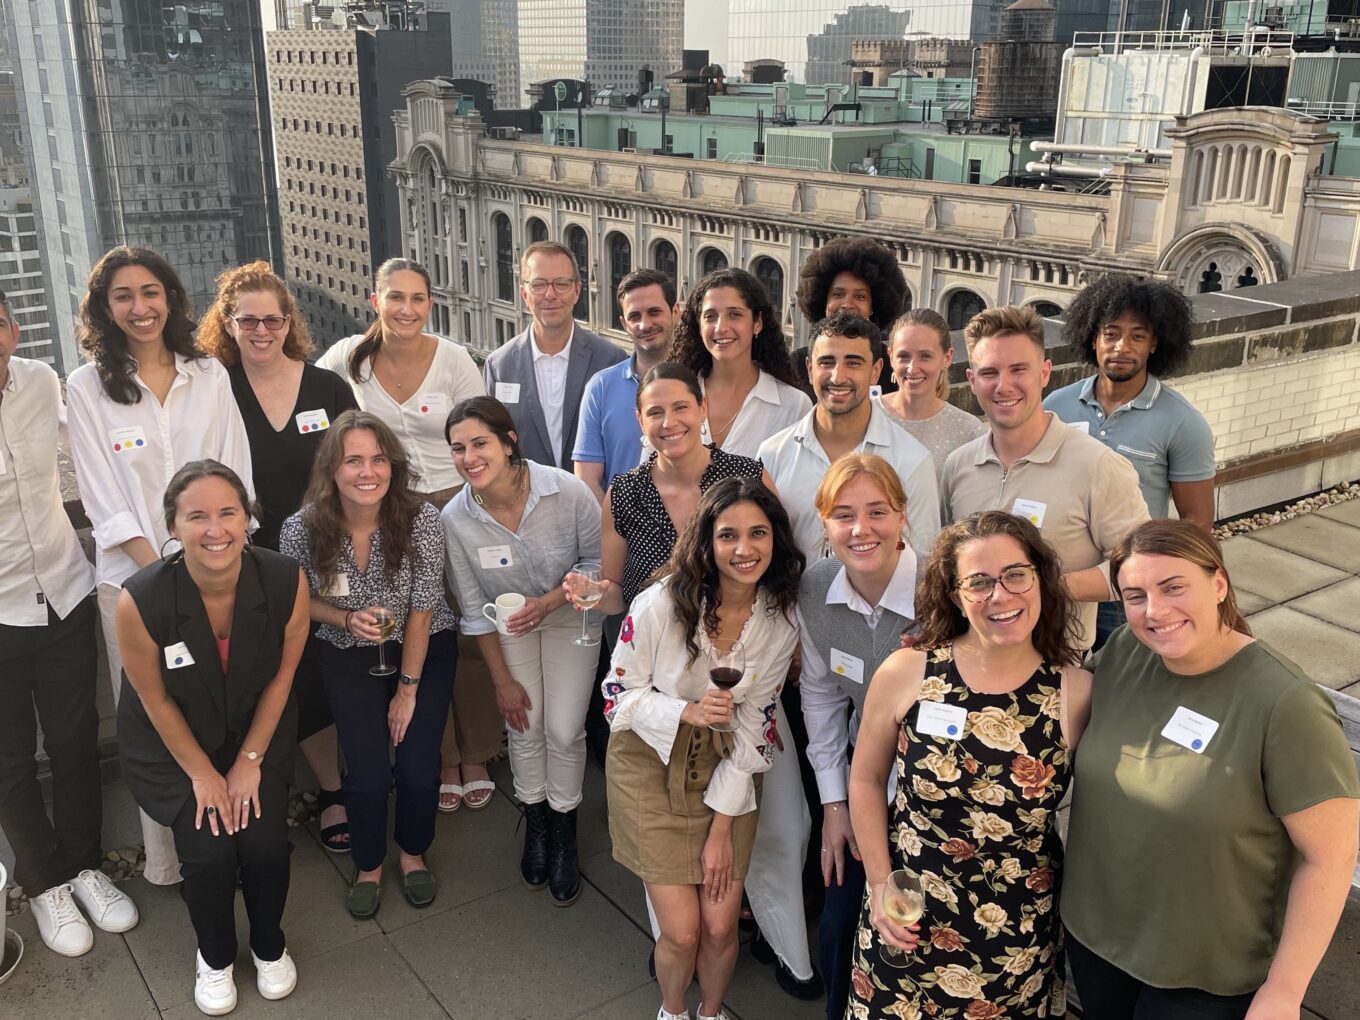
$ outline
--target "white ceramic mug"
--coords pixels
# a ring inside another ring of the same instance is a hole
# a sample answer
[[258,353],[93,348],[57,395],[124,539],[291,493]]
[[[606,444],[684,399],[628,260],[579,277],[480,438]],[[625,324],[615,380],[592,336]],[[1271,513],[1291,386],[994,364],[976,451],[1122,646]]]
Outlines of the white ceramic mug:
[[487,618],[496,624],[496,628],[499,633],[506,636],[511,636],[507,628],[507,620],[523,607],[526,601],[523,595],[515,593],[507,593],[498,597],[494,603],[488,603],[483,606],[482,611]]

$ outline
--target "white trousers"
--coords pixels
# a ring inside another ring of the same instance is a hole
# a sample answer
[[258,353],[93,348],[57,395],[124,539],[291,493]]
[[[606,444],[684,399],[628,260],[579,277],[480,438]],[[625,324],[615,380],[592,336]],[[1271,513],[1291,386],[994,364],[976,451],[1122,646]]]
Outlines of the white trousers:
[[[153,885],[172,885],[181,881],[180,867],[171,830],[153,821],[146,813],[139,810],[145,853],[144,879]],[[109,584],[100,584],[96,593],[103,635],[105,642],[115,708],[120,700],[122,664],[116,637],[116,607],[122,588]]]
[[[573,642],[581,636],[581,615],[568,604],[549,614],[537,628],[520,638],[499,634],[503,654],[512,677],[523,686],[531,702],[527,729],[523,734],[509,728],[508,743],[516,796],[524,804],[546,801],[554,811],[565,812],[575,809],[581,801],[586,757],[585,722],[600,654],[600,645],[582,646]],[[598,642],[601,625],[592,621],[588,631]]]

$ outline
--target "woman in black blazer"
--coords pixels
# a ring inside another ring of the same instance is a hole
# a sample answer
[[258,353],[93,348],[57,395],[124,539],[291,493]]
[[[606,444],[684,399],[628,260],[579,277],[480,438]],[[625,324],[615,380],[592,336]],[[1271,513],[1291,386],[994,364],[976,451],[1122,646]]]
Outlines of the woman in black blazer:
[[237,949],[234,914],[238,872],[251,927],[250,943],[262,997],[283,999],[296,986],[296,970],[285,949],[280,923],[289,885],[287,799],[296,729],[290,696],[293,674],[308,634],[309,600],[297,563],[279,554],[250,546],[246,532],[251,515],[246,489],[235,472],[214,460],[187,463],[172,478],[163,500],[167,531],[182,544],[180,553],[148,565],[126,580],[117,608],[117,634],[123,665],[123,694],[117,712],[123,775],[140,807],[153,819],[171,828],[183,871],[183,893],[198,940],[194,1001],[208,1016],[229,1013],[237,1001],[232,971]]

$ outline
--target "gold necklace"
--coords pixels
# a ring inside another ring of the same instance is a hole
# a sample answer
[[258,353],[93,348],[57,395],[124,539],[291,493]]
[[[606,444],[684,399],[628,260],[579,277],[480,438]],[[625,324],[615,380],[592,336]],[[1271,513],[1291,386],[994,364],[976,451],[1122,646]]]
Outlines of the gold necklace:
[[494,511],[504,511],[514,508],[523,497],[528,473],[526,467],[513,468],[517,472],[516,483],[516,493],[510,502],[505,504],[496,504],[485,501],[480,493],[474,491],[473,496],[476,503],[486,509]]

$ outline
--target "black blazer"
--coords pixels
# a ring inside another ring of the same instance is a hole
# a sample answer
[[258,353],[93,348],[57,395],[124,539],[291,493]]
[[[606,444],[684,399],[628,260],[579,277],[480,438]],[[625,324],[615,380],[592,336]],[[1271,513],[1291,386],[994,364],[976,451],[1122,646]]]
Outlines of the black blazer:
[[[249,730],[260,695],[279,670],[287,625],[294,607],[300,577],[297,562],[271,550],[251,547],[244,553],[233,616],[227,670],[223,675],[215,639],[199,592],[180,555],[145,566],[124,583],[159,651],[162,680],[201,747],[223,773],[231,766]],[[117,716],[122,774],[137,803],[154,821],[169,826],[192,795],[192,781],[167,749],[124,670]],[[264,757],[263,764],[291,783],[296,739],[296,709],[291,696]],[[193,662],[171,668],[166,662],[166,649],[183,642]]]

